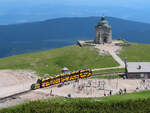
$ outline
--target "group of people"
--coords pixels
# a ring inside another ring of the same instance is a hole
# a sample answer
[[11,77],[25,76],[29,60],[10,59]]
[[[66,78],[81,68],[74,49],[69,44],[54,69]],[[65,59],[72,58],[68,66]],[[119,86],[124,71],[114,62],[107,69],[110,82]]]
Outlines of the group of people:
[[[126,94],[127,92],[126,88],[122,89],[120,88],[119,92],[120,96],[122,94]],[[108,96],[112,96],[112,94],[113,90],[110,90]],[[105,92],[104,95],[105,96],[107,96]]]
[[[112,96],[112,94],[113,90],[110,90],[108,96]],[[105,96],[107,96],[105,92],[104,95]]]
[[119,94],[121,95],[122,94],[126,94],[127,92],[126,88],[125,87],[123,91],[120,87]]

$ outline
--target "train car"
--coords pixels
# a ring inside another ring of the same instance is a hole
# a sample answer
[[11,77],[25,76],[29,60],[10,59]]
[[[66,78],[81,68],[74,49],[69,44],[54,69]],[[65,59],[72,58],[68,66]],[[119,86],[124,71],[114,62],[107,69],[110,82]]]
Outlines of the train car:
[[92,75],[92,71],[90,69],[86,69],[84,70],[75,71],[68,73],[63,73],[56,75],[52,77],[51,76],[49,77],[38,79],[36,83],[31,85],[31,89],[33,90],[46,87],[57,84],[62,83],[73,80],[76,80],[82,78],[80,79],[90,77]]

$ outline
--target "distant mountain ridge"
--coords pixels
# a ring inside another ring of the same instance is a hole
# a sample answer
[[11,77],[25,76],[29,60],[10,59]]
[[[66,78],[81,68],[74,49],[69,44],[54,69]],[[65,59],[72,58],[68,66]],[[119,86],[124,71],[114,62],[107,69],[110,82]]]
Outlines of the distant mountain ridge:
[[[54,19],[38,22],[22,24],[10,25],[1,25],[0,28],[0,57],[4,57],[23,53],[36,51],[49,49],[56,48],[68,45],[75,44],[76,40],[94,39],[94,28],[100,19],[100,17],[75,17],[73,18],[62,18]],[[106,17],[106,19],[110,24],[112,26],[113,34],[113,39],[120,38],[122,38],[128,41],[133,42],[146,43],[150,43],[150,24],[131,21],[110,17]]]

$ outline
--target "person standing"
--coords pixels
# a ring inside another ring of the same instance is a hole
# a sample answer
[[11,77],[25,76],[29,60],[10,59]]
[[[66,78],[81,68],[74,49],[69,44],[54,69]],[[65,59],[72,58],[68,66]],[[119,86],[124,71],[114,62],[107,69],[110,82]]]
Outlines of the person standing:
[[51,88],[50,95],[51,97],[52,95],[52,90]]
[[110,96],[112,96],[112,90],[110,90]]
[[124,94],[128,93],[127,92],[126,88],[124,88]]

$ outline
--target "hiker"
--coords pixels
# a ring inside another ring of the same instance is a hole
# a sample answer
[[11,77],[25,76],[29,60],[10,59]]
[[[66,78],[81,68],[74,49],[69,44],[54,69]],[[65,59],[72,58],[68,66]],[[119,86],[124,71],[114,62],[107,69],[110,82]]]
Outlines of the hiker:
[[52,95],[52,90],[51,88],[50,95]]
[[126,94],[126,88],[124,88],[124,94]]
[[104,95],[105,96],[106,96],[105,92]]
[[71,94],[68,94],[68,98],[71,98]]
[[111,89],[109,94],[110,94],[111,97],[112,95],[112,91]]
[[121,96],[122,92],[122,89],[120,89],[119,93]]

